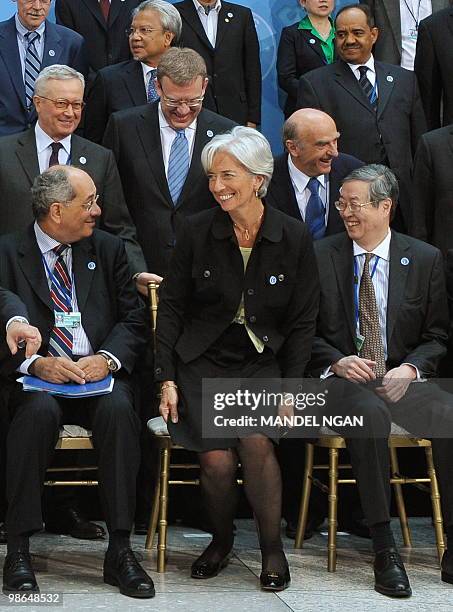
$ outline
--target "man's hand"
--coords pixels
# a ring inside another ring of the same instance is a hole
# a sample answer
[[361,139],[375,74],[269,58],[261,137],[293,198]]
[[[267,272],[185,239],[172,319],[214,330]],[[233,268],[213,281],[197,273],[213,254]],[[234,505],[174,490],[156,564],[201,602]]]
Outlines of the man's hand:
[[25,323],[18,321],[12,321],[8,327],[6,335],[6,340],[12,354],[15,355],[20,347],[19,344],[25,342],[25,355],[27,359],[37,353],[41,345],[41,334],[37,328]]
[[82,357],[77,363],[84,373],[85,381],[88,382],[95,382],[104,379],[109,373],[109,369],[107,364],[107,360],[101,355],[93,355],[91,356]]
[[387,402],[394,403],[400,400],[405,394],[411,382],[417,378],[417,374],[415,368],[409,365],[405,364],[389,370],[383,378],[382,386],[375,389],[376,393]]
[[331,370],[338,376],[355,383],[366,383],[376,379],[375,373],[373,372],[372,367],[375,366],[375,361],[354,355],[350,355],[342,358],[334,364],[332,365]]
[[161,399],[159,407],[159,411],[165,422],[167,423],[169,417],[173,423],[178,423],[178,412],[177,408],[178,404],[178,392],[176,387],[174,381],[164,381],[161,386]]
[[148,283],[153,282],[160,284],[164,278],[154,273],[141,272],[135,279],[136,285],[137,290],[143,295],[147,297],[148,295]]
[[40,357],[31,364],[29,370],[31,374],[41,379],[49,382],[61,384],[71,382],[81,384],[85,384],[85,373],[78,364],[67,358],[63,357]]

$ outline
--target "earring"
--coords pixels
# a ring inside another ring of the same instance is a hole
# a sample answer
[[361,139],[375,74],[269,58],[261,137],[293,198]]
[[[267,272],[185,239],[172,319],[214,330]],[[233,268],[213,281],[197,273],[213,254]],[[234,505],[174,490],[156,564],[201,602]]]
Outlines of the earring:
[[258,200],[259,196],[259,191],[257,190],[255,190],[255,196]]

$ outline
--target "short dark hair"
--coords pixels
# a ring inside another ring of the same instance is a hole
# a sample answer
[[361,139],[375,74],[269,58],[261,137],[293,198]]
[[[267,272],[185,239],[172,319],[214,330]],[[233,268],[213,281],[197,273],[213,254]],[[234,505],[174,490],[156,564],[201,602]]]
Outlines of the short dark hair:
[[361,4],[350,4],[342,7],[338,12],[335,18],[335,26],[337,25],[337,21],[339,16],[344,12],[350,9],[355,8],[361,11],[365,14],[366,18],[367,25],[371,28],[376,27],[373,13],[368,5],[360,3]]

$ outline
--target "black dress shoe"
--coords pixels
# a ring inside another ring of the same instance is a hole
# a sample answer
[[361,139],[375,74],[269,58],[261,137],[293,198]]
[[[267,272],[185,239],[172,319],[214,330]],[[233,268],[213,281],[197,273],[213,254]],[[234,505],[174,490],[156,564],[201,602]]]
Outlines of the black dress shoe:
[[284,572],[273,572],[271,571],[261,572],[260,577],[260,583],[262,590],[269,591],[282,591],[288,587],[290,583],[291,579],[289,569],[287,565]]
[[191,577],[197,579],[208,579],[217,576],[220,571],[228,565],[229,561],[229,554],[218,562],[205,561],[198,559],[192,564],[191,569]]
[[410,597],[412,593],[408,578],[403,563],[399,554],[395,548],[390,548],[376,553],[374,563],[375,585],[375,590],[380,593],[387,596],[401,598],[406,597]]
[[77,510],[73,508],[69,508],[62,511],[60,515],[47,520],[45,524],[45,530],[50,533],[68,535],[78,539],[87,539],[85,540],[102,539],[105,535],[105,531],[102,526],[86,520],[79,514]]
[[155,590],[153,582],[151,578],[140,565],[130,547],[122,550],[117,554],[107,551],[104,562],[104,582],[110,585],[119,587],[120,593],[127,596],[137,598],[151,598],[155,596]]
[[[304,540],[309,540],[324,522],[324,517],[318,516],[314,516],[308,518],[304,535]],[[296,539],[297,521],[287,520],[285,531],[285,535],[290,539]]]
[[453,554],[447,549],[444,553],[441,564],[441,580],[449,584],[453,584]]
[[0,544],[6,544],[7,542],[7,535],[6,528],[4,523],[0,523]]
[[3,571],[3,593],[19,592],[24,594],[29,593],[39,593],[39,588],[32,568],[30,554],[25,552],[16,552],[7,554],[4,564]]

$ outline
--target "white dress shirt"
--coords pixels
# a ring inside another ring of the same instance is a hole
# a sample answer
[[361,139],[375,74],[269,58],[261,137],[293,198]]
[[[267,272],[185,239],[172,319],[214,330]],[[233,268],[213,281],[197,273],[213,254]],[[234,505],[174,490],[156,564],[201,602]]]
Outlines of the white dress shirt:
[[[308,188],[308,183],[311,177],[308,176],[296,167],[293,162],[290,155],[288,155],[288,170],[295,193],[298,206],[303,220],[305,221],[306,208],[311,194],[310,190]],[[325,224],[327,228],[329,209],[329,184],[328,175],[322,174],[316,177],[320,183],[319,194],[325,208]]]
[[221,1],[217,0],[215,4],[211,9],[207,16],[205,12],[205,7],[197,0],[193,0],[196,10],[198,15],[207,37],[213,47],[215,47],[216,41],[217,30],[219,13],[221,8]]
[[432,4],[431,0],[399,0],[401,21],[401,39],[402,43],[401,66],[409,70],[413,70],[415,57],[418,32],[418,27],[421,20],[432,14]]
[[[35,130],[36,146],[39,165],[40,173],[48,169],[52,151],[51,146],[54,141],[46,132],[44,132],[40,126],[38,121],[35,126]],[[71,149],[71,135],[70,135],[59,141],[58,141],[62,146],[58,154],[58,158],[59,164],[64,165],[70,163]]]
[[[159,104],[158,113],[162,151],[163,159],[166,176],[168,180],[168,165],[171,147],[173,142],[176,137],[176,132],[168,123],[162,111],[160,102]],[[196,118],[185,130],[185,135],[188,141],[189,157],[189,168],[191,162],[195,137],[197,122]]]
[[[25,77],[25,60],[28,43],[25,36],[29,31],[21,22],[17,14],[16,13],[15,18],[17,38],[23,80]],[[42,62],[44,47],[44,41],[46,22],[45,20],[35,31],[39,35],[39,39],[35,41],[34,45],[39,58]]]
[[360,74],[359,67],[362,66],[367,66],[368,70],[367,73],[367,77],[370,82],[372,86],[375,90],[376,96],[378,95],[378,89],[376,77],[375,62],[372,54],[369,59],[366,63],[362,64],[352,64],[348,63],[348,65],[352,71],[354,75],[359,82],[360,78]]

